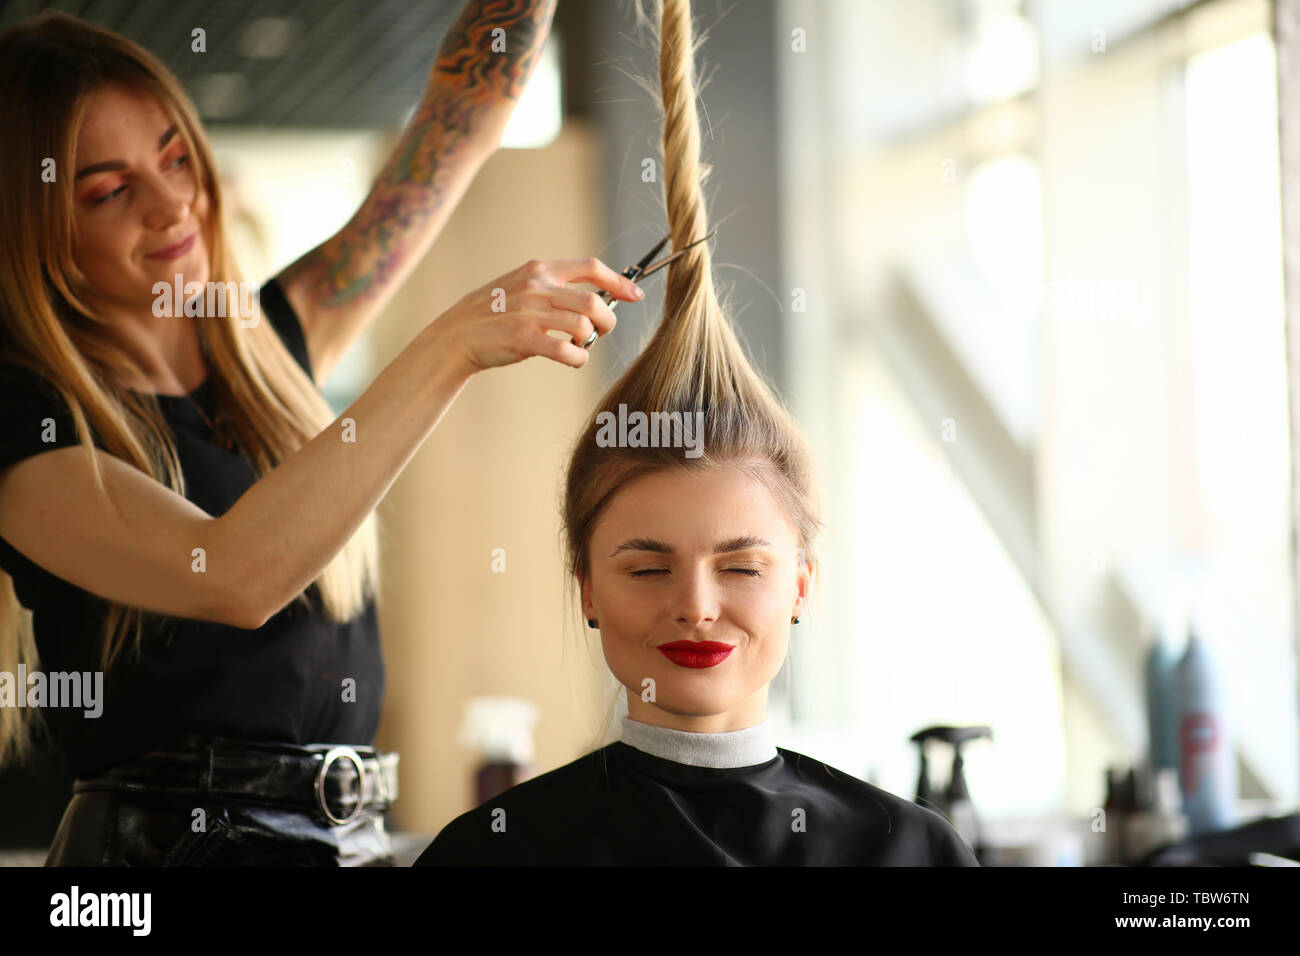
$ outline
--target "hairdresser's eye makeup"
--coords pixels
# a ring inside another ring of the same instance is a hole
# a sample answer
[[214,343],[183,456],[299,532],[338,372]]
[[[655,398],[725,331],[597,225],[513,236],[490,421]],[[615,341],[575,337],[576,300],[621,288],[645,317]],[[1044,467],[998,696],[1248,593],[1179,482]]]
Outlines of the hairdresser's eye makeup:
[[[192,175],[192,160],[184,140],[176,137],[179,128],[173,124],[159,137],[158,146],[159,153],[171,146],[170,154],[160,160],[160,167],[164,174],[181,173],[188,176]],[[128,183],[113,178],[101,183],[81,195],[81,201],[93,210],[97,210],[112,206],[122,201],[128,190]],[[77,173],[76,180],[88,176],[102,175],[106,172],[119,172],[126,168],[122,160],[108,160],[86,166]]]
[[84,187],[78,198],[80,202],[89,207],[93,208],[107,204],[121,195],[126,186],[118,176],[107,176],[100,173],[99,181],[88,187]]
[[125,185],[121,185],[104,192],[97,192],[90,195],[87,199],[88,204],[94,207],[101,207],[110,203],[119,198],[125,189]]
[[[122,199],[127,188],[125,183],[115,186],[110,182],[107,189],[102,188],[87,195],[84,199],[92,208],[99,208],[113,204]],[[179,154],[166,160],[163,165],[163,170],[167,172],[188,174],[190,170],[190,154],[181,150]]]

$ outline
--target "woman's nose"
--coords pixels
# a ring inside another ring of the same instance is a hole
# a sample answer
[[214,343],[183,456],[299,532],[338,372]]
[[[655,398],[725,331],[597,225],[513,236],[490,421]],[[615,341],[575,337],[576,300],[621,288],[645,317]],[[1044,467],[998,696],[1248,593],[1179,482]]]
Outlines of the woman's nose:
[[695,627],[714,621],[718,615],[718,597],[716,585],[708,568],[695,572],[686,572],[676,578],[680,583],[675,590],[672,599],[674,603],[673,610],[675,620],[684,626]]
[[146,209],[145,213],[146,225],[152,228],[164,229],[188,218],[190,209],[194,199],[195,189],[192,183],[173,183],[159,177],[142,184],[145,193]]

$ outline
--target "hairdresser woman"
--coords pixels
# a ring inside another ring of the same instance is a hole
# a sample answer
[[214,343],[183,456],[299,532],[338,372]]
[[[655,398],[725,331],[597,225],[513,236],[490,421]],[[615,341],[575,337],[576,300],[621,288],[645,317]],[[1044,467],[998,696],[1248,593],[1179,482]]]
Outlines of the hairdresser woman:
[[[636,288],[598,260],[533,261],[468,294],[424,328],[337,420],[317,390],[431,244],[482,162],[493,152],[549,29],[553,0],[518,3],[509,15],[469,2],[438,52],[423,99],[363,206],[345,227],[267,283],[249,314],[210,307],[212,283],[239,281],[222,226],[222,201],[210,148],[191,101],[155,57],[115,34],[62,15],[42,15],[0,35],[0,315],[0,673],[43,672],[66,693],[19,707],[0,692],[0,763],[20,759],[43,723],[78,778],[46,863],[56,865],[256,864],[392,865],[384,814],[396,791],[396,755],[373,750],[385,674],[376,622],[376,507],[474,372],[536,356],[581,368],[587,341],[614,328],[614,316],[597,295],[569,285],[588,282],[624,300],[639,298]],[[179,273],[186,292],[160,318],[155,283],[171,284]],[[508,53],[490,51],[495,27],[505,28]]]

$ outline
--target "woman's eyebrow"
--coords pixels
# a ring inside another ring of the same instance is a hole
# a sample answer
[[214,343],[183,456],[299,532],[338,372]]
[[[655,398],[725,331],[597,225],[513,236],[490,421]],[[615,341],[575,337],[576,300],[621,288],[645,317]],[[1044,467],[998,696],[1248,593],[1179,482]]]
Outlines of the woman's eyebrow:
[[[742,535],[716,543],[714,550],[714,554],[724,554],[759,547],[771,547],[770,542],[754,535]],[[634,538],[626,541],[615,549],[608,557],[613,557],[624,551],[646,551],[671,555],[676,552],[670,545],[654,539],[644,538]]]
[[[112,160],[89,165],[76,173],[74,181],[95,173],[106,171],[115,171],[125,169],[127,165],[121,160]],[[159,139],[158,150],[162,151],[178,130],[177,125],[173,125],[165,131]]]

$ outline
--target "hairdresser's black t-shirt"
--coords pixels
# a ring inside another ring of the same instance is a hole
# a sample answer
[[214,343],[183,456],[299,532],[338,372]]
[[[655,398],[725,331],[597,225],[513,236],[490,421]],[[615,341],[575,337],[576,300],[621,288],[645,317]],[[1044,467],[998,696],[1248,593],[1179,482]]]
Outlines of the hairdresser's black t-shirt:
[[[336,625],[322,611],[317,586],[309,587],[310,612],[294,600],[258,629],[250,630],[194,619],[145,614],[140,658],[128,648],[103,680],[99,717],[86,716],[87,708],[45,707],[42,715],[76,775],[83,778],[191,733],[300,744],[323,743],[370,745],[378,724],[385,676],[374,600],[351,622]],[[98,672],[107,601],[45,571],[0,537],[0,566],[12,576],[19,601],[31,611],[42,673],[81,674]],[[224,514],[256,480],[251,465],[239,451],[224,451],[190,401],[214,418],[214,381],[210,378],[189,396],[157,395],[160,408],[173,433],[189,499],[213,517]],[[53,385],[24,367],[0,362],[0,470],[35,454],[80,443],[70,412]],[[309,359],[301,325],[277,281],[272,279],[259,291],[262,309],[292,354],[310,377]]]

